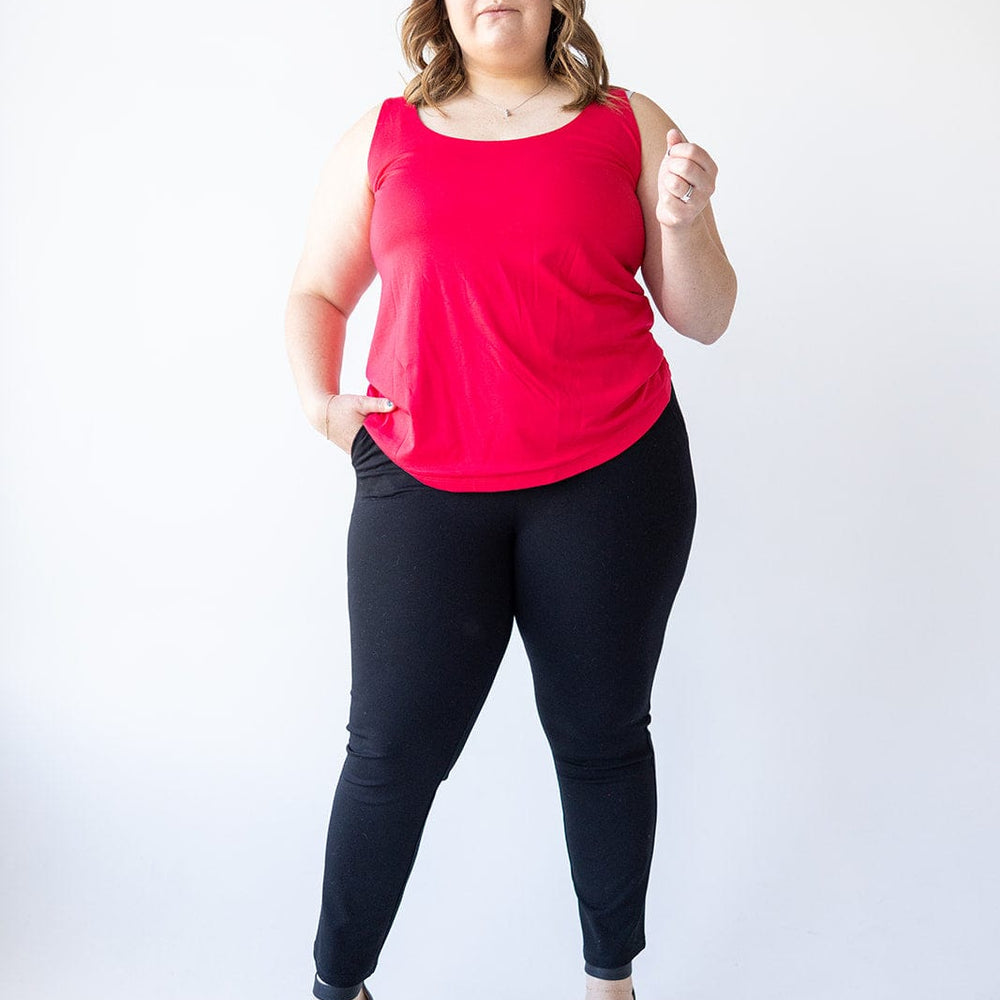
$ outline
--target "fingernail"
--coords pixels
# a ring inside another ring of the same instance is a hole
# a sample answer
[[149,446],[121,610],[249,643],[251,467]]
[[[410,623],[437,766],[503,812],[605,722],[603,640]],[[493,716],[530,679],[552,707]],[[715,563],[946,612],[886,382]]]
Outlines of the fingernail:
[[387,409],[389,409],[393,408],[394,404],[391,400],[386,399],[385,401],[385,405]]

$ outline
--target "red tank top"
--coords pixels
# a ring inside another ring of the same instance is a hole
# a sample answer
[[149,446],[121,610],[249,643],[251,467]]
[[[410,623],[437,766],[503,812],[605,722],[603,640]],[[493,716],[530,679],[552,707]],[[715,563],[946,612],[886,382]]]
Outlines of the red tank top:
[[377,445],[397,464],[424,484],[450,491],[494,491],[542,485],[579,473],[621,453],[651,427],[670,399],[670,368],[651,331],[654,312],[635,276],[643,258],[646,233],[636,188],[641,168],[641,139],[626,92],[612,87],[618,109],[593,103],[555,131],[514,140],[484,141],[447,137],[430,129],[403,97],[388,98],[381,107],[367,165],[374,198],[370,232],[371,250],[381,281],[381,299],[366,369],[368,395],[389,397],[396,408],[367,416],[365,426]]

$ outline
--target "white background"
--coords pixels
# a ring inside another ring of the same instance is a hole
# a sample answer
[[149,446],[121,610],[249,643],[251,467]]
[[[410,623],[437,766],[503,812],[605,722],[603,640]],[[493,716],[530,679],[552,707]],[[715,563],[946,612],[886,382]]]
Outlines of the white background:
[[[341,133],[369,107],[403,88],[393,3],[78,2],[2,4],[0,155],[2,462],[2,994],[33,999],[266,1000],[309,996],[327,814],[347,742],[345,539],[355,481],[350,464],[300,413],[284,351],[283,312],[320,166]],[[997,598],[998,524],[998,131],[997,9],[991,2],[592,2],[587,15],[604,43],[615,83],[651,95],[720,166],[713,209],[741,286],[730,329],[708,348],[657,325],[689,427],[699,493],[699,519],[689,568],[670,625],[652,702],[660,807],[644,952],[634,962],[638,1000],[999,1000],[1000,915]],[[397,920],[369,985],[378,1000],[583,996],[582,947],[551,760],[534,711],[527,665],[517,635],[463,756],[439,792]],[[360,392],[378,285],[351,318],[343,390]]]

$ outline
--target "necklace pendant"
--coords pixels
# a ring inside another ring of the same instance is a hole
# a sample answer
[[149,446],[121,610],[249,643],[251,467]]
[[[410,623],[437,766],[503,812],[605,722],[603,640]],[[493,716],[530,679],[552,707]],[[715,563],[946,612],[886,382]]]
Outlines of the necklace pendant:
[[504,118],[506,119],[510,117],[511,117],[511,113],[509,109],[505,108],[504,109]]

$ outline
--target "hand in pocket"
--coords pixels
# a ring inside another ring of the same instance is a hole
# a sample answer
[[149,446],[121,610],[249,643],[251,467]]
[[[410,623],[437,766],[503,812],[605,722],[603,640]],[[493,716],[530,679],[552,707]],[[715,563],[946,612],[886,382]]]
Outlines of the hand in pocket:
[[336,394],[328,398],[326,406],[325,421],[325,430],[327,438],[349,455],[354,440],[368,414],[374,412],[385,412],[393,408],[393,403],[385,398],[351,394]]

